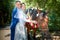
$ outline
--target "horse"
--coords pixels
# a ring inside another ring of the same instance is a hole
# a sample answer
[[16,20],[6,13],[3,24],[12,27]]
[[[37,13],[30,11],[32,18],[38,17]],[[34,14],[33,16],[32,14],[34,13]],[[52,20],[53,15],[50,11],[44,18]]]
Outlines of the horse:
[[[44,29],[48,29],[48,18],[44,16],[46,16],[46,13],[45,14],[42,12],[42,10],[36,10],[36,9],[33,9],[33,10],[28,10],[32,12],[30,13],[30,18],[32,16],[31,20],[34,20],[37,21],[37,24],[34,24],[34,23],[28,23],[27,21],[25,25],[27,27],[27,33],[29,34],[30,31],[32,29],[33,30],[33,36],[35,39],[36,31],[38,28],[42,29],[42,31],[46,31]],[[40,14],[42,14],[42,19]],[[37,15],[39,13],[39,15]],[[43,13],[43,14],[42,13]]]

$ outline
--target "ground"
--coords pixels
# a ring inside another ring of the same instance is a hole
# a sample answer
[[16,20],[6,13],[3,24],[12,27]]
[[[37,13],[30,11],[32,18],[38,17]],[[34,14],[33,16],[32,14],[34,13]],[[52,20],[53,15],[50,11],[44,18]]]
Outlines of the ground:
[[0,29],[0,40],[10,40],[10,36],[6,37],[8,36],[5,35],[10,34],[10,30],[7,26],[7,28]]
[[[4,28],[0,29],[0,40],[10,40],[10,31],[9,27]],[[52,36],[53,40],[60,40],[60,36]],[[41,39],[39,38],[38,38],[39,40]],[[38,34],[37,37],[39,36]]]

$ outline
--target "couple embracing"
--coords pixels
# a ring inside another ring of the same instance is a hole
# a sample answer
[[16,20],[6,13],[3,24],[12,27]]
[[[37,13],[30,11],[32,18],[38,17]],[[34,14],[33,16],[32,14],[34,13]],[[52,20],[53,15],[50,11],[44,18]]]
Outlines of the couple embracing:
[[26,9],[25,4],[20,2],[21,1],[16,1],[16,3],[14,4],[16,4],[14,9],[13,10],[12,15],[11,28],[11,40],[28,40],[27,35],[27,30],[25,26],[26,21],[27,22],[38,23],[36,21],[30,20],[29,20],[27,15],[25,13]]

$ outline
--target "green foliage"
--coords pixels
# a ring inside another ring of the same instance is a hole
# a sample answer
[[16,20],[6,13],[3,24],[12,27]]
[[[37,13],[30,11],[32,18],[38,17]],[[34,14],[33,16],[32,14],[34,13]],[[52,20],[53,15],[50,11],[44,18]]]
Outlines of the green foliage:
[[52,30],[60,30],[60,0],[26,0],[26,1],[29,5],[33,4],[32,5],[34,8],[35,6],[41,8],[46,9],[44,10],[49,10],[49,15],[48,13],[49,21],[49,29]]
[[[27,6],[27,8],[32,7],[36,7],[43,8],[45,10],[49,10],[49,15],[48,13],[49,21],[49,29],[52,30],[60,30],[60,0],[24,0]],[[16,0],[9,0],[5,1],[7,0],[2,0],[0,3],[0,9],[3,9],[1,10],[0,11],[1,15],[0,16],[1,19],[0,22],[1,20],[0,25],[5,25],[10,23],[11,21],[11,16],[12,10],[14,6],[14,1]],[[5,20],[6,20],[6,21],[5,22]]]
[[0,27],[3,26],[8,25],[10,23],[11,19],[11,14],[13,6],[11,2],[13,0],[6,0],[8,1],[4,0],[1,0],[0,5]]

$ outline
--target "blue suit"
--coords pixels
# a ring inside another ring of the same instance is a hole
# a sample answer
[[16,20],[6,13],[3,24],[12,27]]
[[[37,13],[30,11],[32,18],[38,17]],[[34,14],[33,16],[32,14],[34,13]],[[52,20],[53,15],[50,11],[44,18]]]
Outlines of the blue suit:
[[14,8],[12,14],[12,19],[10,27],[11,29],[11,40],[14,40],[15,30],[16,25],[18,21],[18,20],[19,19],[15,18],[14,17],[17,12],[17,8]]

